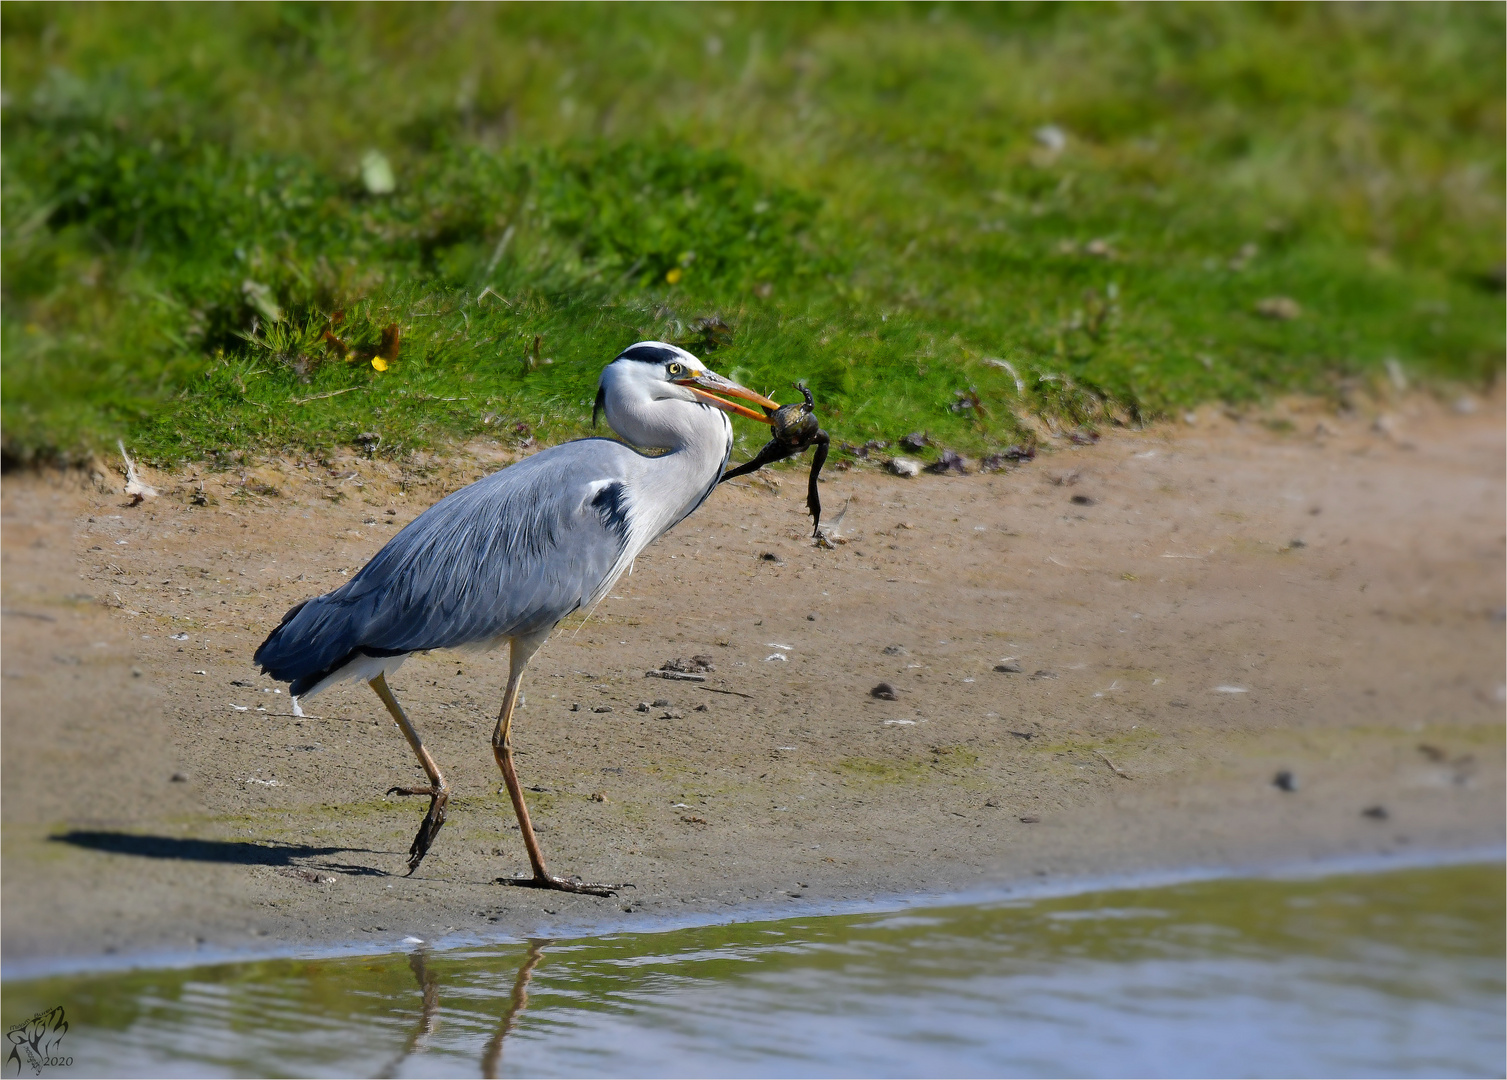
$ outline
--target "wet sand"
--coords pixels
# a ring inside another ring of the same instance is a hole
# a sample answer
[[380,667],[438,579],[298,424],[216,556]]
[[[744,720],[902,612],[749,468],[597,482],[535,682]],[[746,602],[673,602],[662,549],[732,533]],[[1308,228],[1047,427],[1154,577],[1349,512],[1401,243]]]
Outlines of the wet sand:
[[[117,475],[12,474],[3,480],[3,955],[7,966],[168,953],[292,950],[356,941],[387,949],[408,936],[517,935],[767,913],[911,894],[1202,866],[1252,868],[1337,857],[1501,847],[1504,837],[1504,408],[1500,389],[1467,416],[1420,397],[1345,418],[1301,401],[1242,418],[1205,408],[1195,423],[1109,433],[1094,447],[1049,440],[1050,452],[1007,474],[900,479],[866,467],[830,474],[822,493],[831,518],[847,507],[835,551],[811,545],[802,471],[724,486],[702,510],[650,548],[591,618],[564,623],[531,665],[515,730],[519,767],[552,870],[635,886],[610,899],[541,893],[497,884],[528,865],[488,744],[507,664],[502,654],[413,657],[392,682],[455,790],[448,822],[418,874],[404,878],[404,857],[425,803],[382,793],[423,776],[372,692],[348,685],[313,700],[300,720],[249,658],[289,605],[336,586],[435,499],[517,455],[484,443],[418,461],[273,461],[242,470],[153,475],[164,496],[129,507]],[[667,659],[711,656],[704,685],[645,678]],[[894,702],[869,694],[883,680],[897,689]]]

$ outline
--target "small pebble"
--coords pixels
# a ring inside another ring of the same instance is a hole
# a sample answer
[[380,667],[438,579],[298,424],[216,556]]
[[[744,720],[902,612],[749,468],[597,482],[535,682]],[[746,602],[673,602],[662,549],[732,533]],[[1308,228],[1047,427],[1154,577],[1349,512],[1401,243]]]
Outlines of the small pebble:
[[1052,124],[1048,124],[1037,128],[1033,133],[1034,140],[1052,154],[1060,153],[1065,147],[1068,139],[1067,133],[1059,126]]
[[1271,783],[1281,790],[1287,792],[1295,792],[1298,788],[1298,783],[1294,774],[1288,770],[1280,770],[1275,775]]
[[1390,816],[1388,810],[1383,806],[1378,804],[1366,808],[1362,811],[1362,815],[1376,820],[1387,820]]
[[1274,296],[1259,300],[1254,306],[1255,313],[1267,319],[1279,321],[1289,321],[1299,318],[1302,314],[1302,309],[1298,302],[1289,297],[1281,296]]
[[613,707],[606,705],[600,705],[592,708],[592,712],[597,713],[610,713],[614,711]]
[[816,614],[812,613],[807,615],[807,620],[814,622],[817,618]]
[[938,475],[954,474],[961,475],[967,475],[966,460],[954,451],[944,449],[939,460],[925,467],[927,472]]
[[882,700],[893,701],[898,699],[897,693],[894,687],[890,684],[886,682],[881,682],[871,689],[870,694],[874,698]]
[[188,781],[188,776],[182,772],[174,772],[171,776],[170,781],[176,783],[183,783]]
[[1050,670],[1044,669],[1039,669],[1034,672],[1033,677],[1035,678],[1054,679],[1058,677],[1056,673]]
[[636,707],[636,711],[642,713],[647,713],[651,708],[650,703],[640,701]]
[[908,655],[908,651],[902,646],[897,644],[893,644],[886,647],[882,650],[885,655],[896,656]]
[[1030,815],[1019,816],[1019,820],[1023,823],[1039,823],[1040,819],[1039,816]]
[[1020,664],[1013,662],[1004,662],[994,666],[993,670],[997,672],[1008,673],[1021,673],[1023,670]]
[[580,710],[580,707],[578,703],[572,703],[569,707],[569,711],[576,712]]
[[652,704],[653,707],[663,708],[668,707],[672,704],[670,700],[663,698],[653,699]]
[[1095,504],[1095,500],[1087,495],[1080,494],[1076,494],[1072,496],[1070,501],[1074,504],[1084,506],[1090,506]]

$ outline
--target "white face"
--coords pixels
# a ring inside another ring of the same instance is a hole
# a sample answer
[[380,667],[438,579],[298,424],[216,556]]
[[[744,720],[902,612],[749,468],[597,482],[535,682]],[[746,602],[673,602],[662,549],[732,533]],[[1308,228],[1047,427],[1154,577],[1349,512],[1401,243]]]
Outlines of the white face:
[[607,406],[608,398],[621,399],[635,398],[650,401],[672,399],[712,406],[726,412],[733,412],[768,423],[766,416],[718,396],[718,394],[750,400],[768,412],[778,407],[773,401],[733,382],[706,368],[697,357],[682,348],[662,342],[644,341],[628,348],[602,372],[595,412]]
[[640,342],[626,350],[616,359],[612,367],[621,369],[621,376],[644,389],[653,399],[676,398],[683,400],[696,400],[683,383],[704,374],[706,370],[698,358],[684,349],[661,342]]
[[673,381],[678,378],[693,377],[702,370],[699,360],[687,351],[662,342],[644,341],[626,349],[602,373],[593,414],[594,425],[600,412],[607,407],[609,396],[615,403],[629,400],[654,401],[669,399],[695,401],[694,397],[688,388]]

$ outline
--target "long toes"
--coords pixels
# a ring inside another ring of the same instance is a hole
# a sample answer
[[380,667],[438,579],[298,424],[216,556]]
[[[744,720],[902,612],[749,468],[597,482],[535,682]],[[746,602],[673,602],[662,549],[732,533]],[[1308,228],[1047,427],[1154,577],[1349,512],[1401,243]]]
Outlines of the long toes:
[[408,787],[396,786],[387,790],[386,794],[391,795],[395,794],[407,796],[418,795],[426,795],[432,797],[438,795],[438,790],[432,787]]
[[620,889],[635,887],[630,884],[611,885],[594,883],[587,883],[550,876],[497,878],[495,883],[518,887],[533,888],[606,897],[615,896]]
[[636,887],[628,883],[613,884],[597,883],[589,883],[571,880],[561,882],[560,887],[567,891],[607,897],[614,896],[622,889]]
[[408,869],[405,876],[410,876],[415,872],[427,853],[432,837],[424,837],[425,830],[422,828],[412,844],[407,862]]
[[617,887],[604,884],[590,883],[571,881],[559,881],[553,886],[561,891],[573,893],[607,897],[615,896]]
[[570,890],[586,894],[602,897],[615,897],[619,886],[614,886],[587,884],[581,884]]
[[430,828],[427,820],[421,827],[412,844],[408,860],[408,868],[406,876],[411,876],[416,870],[426,855],[438,831],[438,827]]
[[430,807],[412,843],[409,856],[407,876],[411,875],[419,866],[446,820],[446,809],[448,801],[448,793],[432,793]]

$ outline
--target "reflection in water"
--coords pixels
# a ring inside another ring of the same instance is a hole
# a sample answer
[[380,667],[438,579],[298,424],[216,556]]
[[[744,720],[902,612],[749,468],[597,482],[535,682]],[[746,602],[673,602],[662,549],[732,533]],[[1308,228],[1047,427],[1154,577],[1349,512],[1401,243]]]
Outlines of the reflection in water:
[[1504,1075],[1504,1010],[1504,875],[1497,863],[1297,880],[1228,880],[857,916],[819,917],[396,955],[273,961],[5,982],[0,1008],[7,1026],[60,1004],[66,1009],[75,1074],[392,1075],[857,1075]]
[[422,945],[408,957],[409,966],[420,986],[422,997],[422,1009],[420,1018],[401,1049],[390,1064],[375,1075],[385,1078],[396,1077],[402,1064],[438,1026],[439,990],[438,976],[428,965],[429,949]]
[[534,971],[542,958],[545,945],[550,944],[548,940],[532,939],[523,964],[520,968],[515,979],[509,1004],[495,1033],[488,1043],[482,1056],[481,1065],[482,1076],[490,1080],[498,1076],[504,1040],[511,1031],[519,1014],[528,1006],[528,986]]
[[[407,1058],[422,1047],[423,1041],[434,1033],[439,1024],[439,977],[429,964],[430,952],[427,946],[421,946],[408,957],[409,966],[418,982],[422,996],[422,1012],[402,1048],[388,1066],[375,1075],[383,1078],[396,1077]],[[513,1028],[519,1015],[528,1005],[528,986],[534,971],[542,958],[548,939],[530,939],[527,953],[515,976],[510,998],[493,1035],[488,1041],[481,1056],[481,1075],[489,1080],[498,1076],[504,1041]]]

